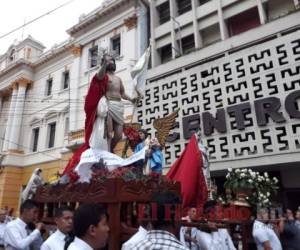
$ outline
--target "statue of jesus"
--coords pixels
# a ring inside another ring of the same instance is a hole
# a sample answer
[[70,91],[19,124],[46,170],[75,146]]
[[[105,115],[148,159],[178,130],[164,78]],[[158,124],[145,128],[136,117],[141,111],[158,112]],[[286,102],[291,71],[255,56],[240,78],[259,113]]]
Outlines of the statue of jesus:
[[[105,146],[100,146],[103,145],[100,140],[106,139],[108,146],[109,151],[113,152],[116,145],[122,138],[123,128],[124,118],[123,120],[124,112],[124,104],[122,103],[122,99],[130,101],[135,104],[137,98],[130,98],[125,92],[123,84],[121,78],[115,74],[116,66],[115,60],[112,56],[108,55],[104,55],[101,62],[101,66],[97,76],[100,81],[99,84],[107,77],[108,81],[106,91],[104,96],[100,99],[98,104],[96,117],[93,128],[92,134],[90,140],[90,148],[96,148],[105,149]],[[104,133],[103,130],[103,125],[100,125],[101,121],[104,117],[106,122],[104,125]]]
[[85,101],[84,110],[86,115],[85,124],[85,131],[84,144],[75,152],[65,168],[62,175],[70,175],[80,160],[82,153],[89,148],[100,149],[112,152],[116,145],[122,137],[123,127],[124,119],[123,121],[124,106],[121,101],[122,99],[131,101],[132,103],[136,103],[137,98],[131,98],[127,95],[126,95],[122,81],[115,73],[116,68],[115,59],[109,55],[104,55],[101,61],[101,66],[99,72],[92,78]]

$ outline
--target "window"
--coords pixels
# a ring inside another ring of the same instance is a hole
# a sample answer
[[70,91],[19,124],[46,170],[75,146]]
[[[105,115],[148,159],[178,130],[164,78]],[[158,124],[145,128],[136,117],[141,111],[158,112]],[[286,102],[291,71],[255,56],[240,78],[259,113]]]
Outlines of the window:
[[232,36],[239,34],[255,27],[260,26],[260,21],[258,11],[259,10],[255,7],[232,17],[228,19],[228,29],[231,37]]
[[169,45],[167,45],[161,48],[160,50],[161,62],[164,63],[170,61],[172,58],[172,47],[170,43]]
[[183,38],[182,38],[181,42],[182,40],[182,48],[183,54],[187,54],[195,50],[195,46],[194,35],[192,34],[190,35]]
[[168,22],[170,19],[170,10],[169,1],[166,2],[158,6],[157,9],[159,17],[159,21],[161,25],[162,24]]
[[93,67],[97,66],[98,62],[98,46],[95,46],[89,49],[89,68],[93,68]]
[[49,78],[47,81],[46,88],[46,96],[50,96],[52,94],[52,90],[53,78]]
[[111,51],[112,49],[113,54],[117,55],[121,55],[121,39],[119,34],[117,37],[111,38]]
[[15,59],[15,49],[13,49],[10,54],[9,57],[9,62],[13,62]]
[[178,9],[178,15],[184,14],[185,13],[191,10],[192,9],[191,0],[176,0]]
[[65,89],[69,88],[70,78],[70,76],[69,71],[65,71],[64,73],[63,71],[63,89]]
[[199,4],[201,5],[206,3],[212,0],[199,0]]
[[33,135],[32,144],[32,152],[36,152],[38,147],[39,132],[39,128],[34,128],[32,131],[32,137]]
[[50,148],[54,147],[55,140],[56,124],[54,121],[52,124],[51,122],[48,126],[48,136],[49,134],[48,141],[48,148]]
[[69,132],[69,117],[66,117],[65,120],[65,128],[64,135],[67,136]]

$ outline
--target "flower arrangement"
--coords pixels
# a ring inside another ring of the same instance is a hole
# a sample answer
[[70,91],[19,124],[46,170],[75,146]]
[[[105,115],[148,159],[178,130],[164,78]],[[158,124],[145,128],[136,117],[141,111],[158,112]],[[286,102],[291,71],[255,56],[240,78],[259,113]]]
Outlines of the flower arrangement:
[[271,178],[267,172],[261,173],[254,171],[250,169],[238,169],[232,170],[234,169],[229,168],[226,177],[226,181],[224,185],[226,192],[227,196],[230,200],[232,195],[231,190],[236,196],[240,192],[246,194],[245,200],[253,207],[267,207],[271,205],[271,196],[277,193],[278,185],[278,179],[275,177]]

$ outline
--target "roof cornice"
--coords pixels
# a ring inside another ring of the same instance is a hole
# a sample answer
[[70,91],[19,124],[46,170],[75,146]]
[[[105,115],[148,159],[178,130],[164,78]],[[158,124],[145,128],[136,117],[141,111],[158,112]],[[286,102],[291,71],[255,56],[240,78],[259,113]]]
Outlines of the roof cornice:
[[19,67],[25,65],[23,66],[27,66],[31,68],[33,67],[33,64],[29,61],[22,58],[20,59],[15,62],[11,64],[7,67],[1,71],[0,72],[0,77],[1,77],[6,74]]
[[72,36],[78,32],[92,24],[101,18],[110,14],[114,11],[116,10],[123,5],[130,2],[130,0],[116,0],[104,7],[102,7],[97,10],[97,9],[89,14],[81,21],[77,24],[73,26],[69,29],[67,31],[68,34]]
[[71,55],[71,50],[74,46],[75,45],[71,42],[69,42],[57,48],[53,49],[51,49],[43,54],[41,56],[38,60],[33,63],[33,67],[37,67],[41,65],[46,63],[56,57],[66,52],[67,51],[69,51]]

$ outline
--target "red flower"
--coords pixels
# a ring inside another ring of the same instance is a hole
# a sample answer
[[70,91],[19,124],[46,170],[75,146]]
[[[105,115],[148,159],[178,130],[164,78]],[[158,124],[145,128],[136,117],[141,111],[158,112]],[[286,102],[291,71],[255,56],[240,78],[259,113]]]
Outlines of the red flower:
[[160,174],[155,172],[151,172],[149,175],[151,176],[149,177],[158,178],[162,175]]
[[123,131],[125,136],[126,136],[129,141],[129,144],[132,150],[134,150],[136,146],[141,140],[139,136],[139,135],[138,131],[131,127],[124,127]]

